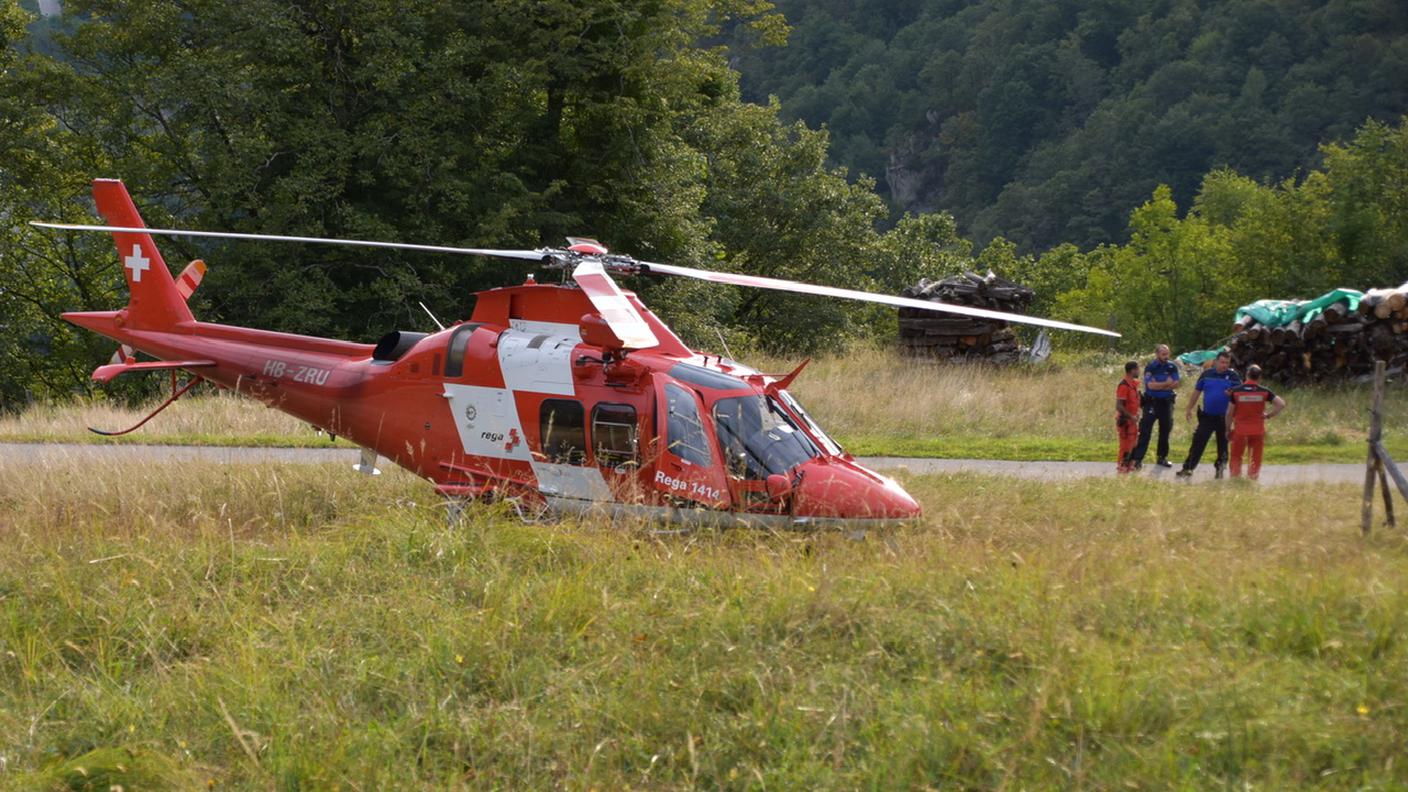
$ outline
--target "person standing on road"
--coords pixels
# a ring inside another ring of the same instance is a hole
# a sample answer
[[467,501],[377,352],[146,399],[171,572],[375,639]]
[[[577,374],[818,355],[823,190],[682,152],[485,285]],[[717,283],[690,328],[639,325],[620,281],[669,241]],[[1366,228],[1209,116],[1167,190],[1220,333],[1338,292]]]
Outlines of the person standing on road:
[[1169,453],[1169,437],[1173,423],[1173,408],[1176,398],[1176,390],[1181,384],[1177,365],[1170,360],[1170,348],[1161,343],[1156,349],[1155,359],[1146,365],[1144,371],[1144,381],[1145,389],[1142,401],[1142,417],[1140,422],[1138,442],[1131,456],[1134,469],[1140,468],[1148,449],[1154,423],[1158,421],[1159,433],[1157,449],[1157,464],[1163,467],[1172,467],[1167,458]]
[[1136,360],[1125,363],[1125,375],[1116,388],[1116,421],[1119,450],[1117,472],[1123,474],[1134,470],[1131,455],[1137,443],[1140,400],[1138,376],[1140,367]]
[[1240,477],[1242,459],[1245,450],[1250,449],[1251,459],[1247,472],[1250,479],[1258,480],[1264,447],[1265,421],[1278,415],[1286,406],[1285,401],[1260,385],[1261,368],[1255,364],[1248,368],[1245,383],[1227,390],[1232,407],[1229,413],[1231,421],[1231,448],[1230,471],[1233,478]]
[[1188,454],[1177,474],[1180,477],[1190,477],[1200,461],[1209,438],[1215,434],[1217,443],[1217,454],[1215,462],[1215,478],[1221,479],[1228,459],[1227,423],[1226,418],[1230,402],[1227,394],[1228,390],[1241,384],[1241,379],[1230,367],[1230,354],[1225,351],[1218,353],[1213,367],[1202,372],[1195,385],[1194,394],[1185,410],[1185,420],[1191,422],[1200,397],[1203,405],[1197,409],[1197,422]]

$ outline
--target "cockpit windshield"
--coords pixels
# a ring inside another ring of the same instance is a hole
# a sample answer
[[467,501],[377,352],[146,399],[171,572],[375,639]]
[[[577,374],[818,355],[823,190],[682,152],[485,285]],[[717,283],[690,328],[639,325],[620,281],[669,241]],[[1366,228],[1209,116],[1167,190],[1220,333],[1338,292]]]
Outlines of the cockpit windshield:
[[794,397],[785,390],[778,390],[777,394],[788,408],[805,423],[810,430],[813,437],[817,439],[831,456],[840,456],[844,452],[835,441],[827,435]]
[[799,464],[820,455],[820,451],[776,402],[762,395],[756,394],[717,400],[713,408],[717,435],[730,475],[763,481],[771,474],[784,474]]

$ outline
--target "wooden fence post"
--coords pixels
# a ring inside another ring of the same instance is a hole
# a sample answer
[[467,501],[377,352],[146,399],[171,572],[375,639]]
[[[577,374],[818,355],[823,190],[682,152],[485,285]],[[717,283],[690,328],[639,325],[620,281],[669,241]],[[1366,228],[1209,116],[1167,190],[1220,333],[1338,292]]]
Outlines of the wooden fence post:
[[[1369,435],[1367,443],[1366,472],[1363,499],[1361,507],[1361,531],[1366,536],[1371,532],[1375,479],[1384,476],[1383,464],[1378,452],[1382,429],[1381,408],[1384,385],[1386,363],[1381,360],[1376,362],[1374,374],[1374,386]],[[1385,480],[1383,484],[1386,500],[1391,497]],[[1388,519],[1392,520],[1391,506],[1385,506],[1390,509]]]

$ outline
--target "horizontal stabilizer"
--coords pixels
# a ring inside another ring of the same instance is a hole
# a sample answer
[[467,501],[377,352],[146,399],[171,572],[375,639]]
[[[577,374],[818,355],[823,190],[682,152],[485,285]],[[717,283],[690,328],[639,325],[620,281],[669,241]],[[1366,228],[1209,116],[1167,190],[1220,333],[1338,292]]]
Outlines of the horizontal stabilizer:
[[169,370],[216,366],[216,362],[212,360],[181,360],[179,361],[160,361],[123,363],[102,365],[93,371],[92,378],[95,382],[106,383],[123,374],[134,372]]

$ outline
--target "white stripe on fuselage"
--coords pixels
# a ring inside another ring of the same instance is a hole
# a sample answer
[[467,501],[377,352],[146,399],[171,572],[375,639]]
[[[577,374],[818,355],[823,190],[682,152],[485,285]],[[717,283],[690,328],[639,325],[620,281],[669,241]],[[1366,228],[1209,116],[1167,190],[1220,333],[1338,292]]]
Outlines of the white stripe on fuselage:
[[444,393],[452,410],[465,453],[477,456],[530,462],[539,488],[546,495],[593,502],[610,501],[612,493],[600,471],[595,466],[578,466],[535,461],[528,447],[514,397],[516,392],[575,397],[576,393],[572,372],[572,352],[581,341],[577,325],[512,319],[510,328],[500,335],[497,345],[498,360],[506,388],[490,388],[446,383]]
[[531,461],[531,456],[519,418],[513,394],[509,389],[493,388],[446,383],[444,394],[448,402],[466,454],[492,458]]
[[557,464],[533,461],[532,467],[538,481],[539,491],[545,495],[592,501],[608,501],[612,499],[612,493],[599,469],[594,466]]
[[532,335],[545,335],[570,338],[576,342],[580,343],[580,330],[578,324],[548,322],[517,319],[509,319],[510,329],[517,330]]
[[[536,326],[520,330],[516,328],[505,331],[499,338],[497,352],[501,372],[508,390],[514,391],[571,396],[575,396],[575,385],[572,374],[572,352],[581,339],[575,334],[576,326],[554,325],[547,323],[522,323]],[[560,330],[570,326],[574,334],[568,335]]]

